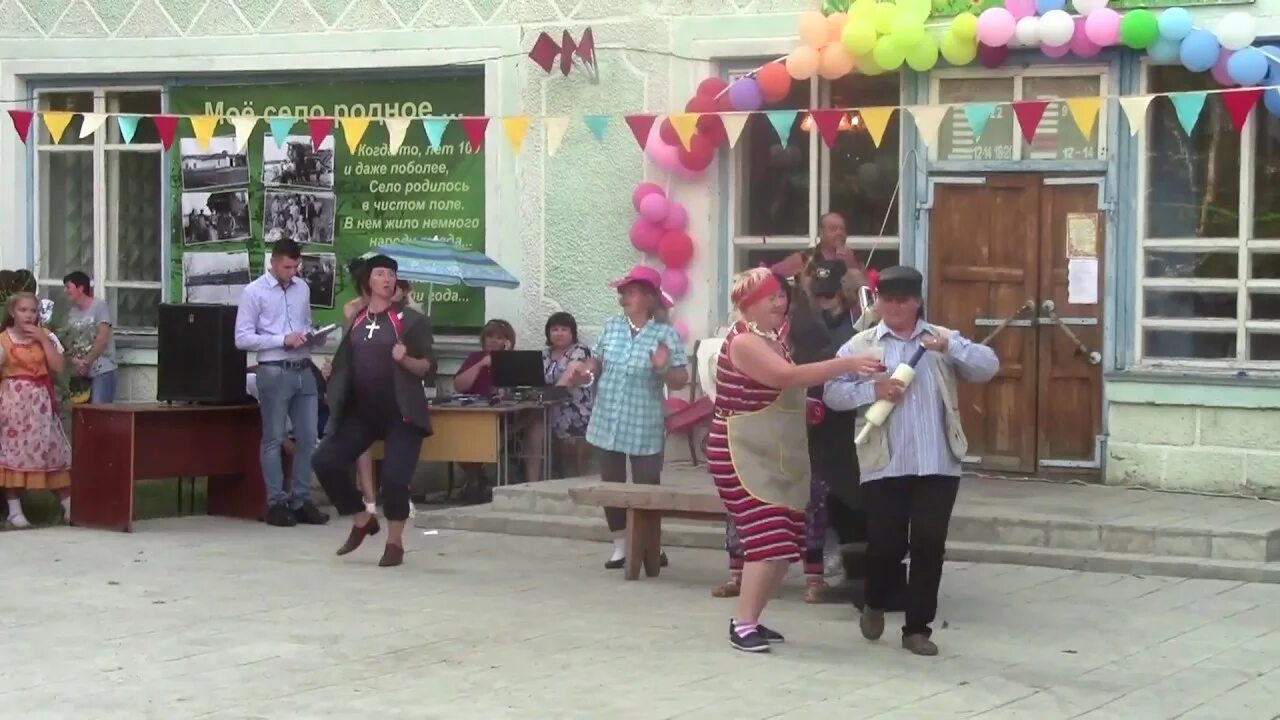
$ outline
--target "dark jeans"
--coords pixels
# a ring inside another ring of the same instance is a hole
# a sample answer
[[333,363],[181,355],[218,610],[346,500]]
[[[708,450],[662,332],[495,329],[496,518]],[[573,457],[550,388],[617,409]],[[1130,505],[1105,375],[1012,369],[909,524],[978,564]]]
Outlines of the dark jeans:
[[958,492],[959,478],[945,475],[889,477],[864,483],[860,488],[867,518],[868,550],[868,574],[866,584],[866,605],[874,609],[886,609],[894,576],[905,556],[910,552],[910,568],[908,580],[906,618],[902,633],[931,635],[930,623],[935,620],[949,522]]
[[383,498],[383,511],[388,521],[403,521],[408,518],[411,500],[411,482],[420,456],[421,446],[426,434],[421,428],[394,417],[381,418],[360,412],[357,406],[342,417],[336,429],[322,441],[314,456],[312,467],[327,496],[341,515],[349,515],[364,510],[364,501],[351,475],[351,469],[359,457],[377,440],[385,442],[379,480]]
[[[631,467],[632,484],[659,485],[665,455],[661,452],[652,455],[636,456],[608,450],[596,448],[601,477],[603,482],[625,483],[627,479],[627,463],[629,458]],[[605,508],[605,515],[609,530],[616,533],[626,529],[627,510],[623,508]]]

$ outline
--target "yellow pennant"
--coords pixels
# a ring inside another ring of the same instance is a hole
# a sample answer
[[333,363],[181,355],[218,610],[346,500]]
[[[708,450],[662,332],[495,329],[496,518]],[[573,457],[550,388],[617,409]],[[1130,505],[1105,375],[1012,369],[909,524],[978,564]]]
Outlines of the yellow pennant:
[[1065,101],[1068,111],[1084,138],[1090,138],[1101,106],[1101,98],[1082,97],[1066,99]]
[[344,117],[338,119],[342,129],[345,141],[350,152],[355,154],[362,139],[370,123],[370,118]]
[[668,116],[669,121],[676,132],[683,147],[686,151],[691,150],[691,140],[696,131],[697,125],[700,115],[696,113],[676,113]]
[[216,128],[220,121],[220,117],[210,115],[190,116],[189,118],[192,128],[199,147],[203,151],[207,151]]
[[530,118],[527,116],[516,116],[512,117],[503,118],[502,122],[503,130],[510,145],[513,153],[519,153],[530,126]]
[[42,112],[41,114],[49,133],[55,144],[59,144],[65,131],[73,117],[74,113],[68,112]]
[[888,124],[897,107],[871,107],[869,108],[860,108],[859,113],[873,141],[875,147],[879,149]]

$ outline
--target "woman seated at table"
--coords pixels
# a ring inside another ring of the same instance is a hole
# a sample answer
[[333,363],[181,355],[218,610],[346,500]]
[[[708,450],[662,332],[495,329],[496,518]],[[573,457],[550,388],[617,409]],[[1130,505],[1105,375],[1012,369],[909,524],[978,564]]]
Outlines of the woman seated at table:
[[579,341],[576,319],[568,312],[556,312],[549,317],[544,330],[547,346],[543,351],[545,379],[550,384],[570,388],[568,402],[551,409],[551,421],[554,444],[554,457],[559,461],[562,477],[579,477],[591,472],[588,460],[590,453],[585,438],[594,400],[594,388],[590,386],[574,385],[566,371],[571,363],[585,361],[591,357],[591,351]]
[[[516,341],[515,331],[510,323],[501,319],[491,319],[483,326],[480,336],[481,350],[471,353],[463,362],[454,378],[454,388],[457,393],[489,397],[493,395],[492,353],[515,349]],[[522,453],[526,483],[540,480],[543,458],[544,428],[540,412],[528,412],[517,415],[512,421],[511,434],[519,438],[524,449]],[[463,491],[464,500],[486,503],[489,493],[482,466],[478,463],[461,463],[468,476]]]

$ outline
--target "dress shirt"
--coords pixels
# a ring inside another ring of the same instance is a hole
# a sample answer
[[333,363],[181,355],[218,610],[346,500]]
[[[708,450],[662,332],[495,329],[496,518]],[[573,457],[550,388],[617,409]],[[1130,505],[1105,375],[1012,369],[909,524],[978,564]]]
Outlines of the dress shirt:
[[290,350],[285,347],[285,339],[288,334],[296,332],[304,334],[312,330],[309,287],[301,277],[296,277],[287,285],[282,284],[268,272],[246,286],[240,299],[235,326],[235,342],[238,349],[257,353],[258,361],[304,360],[310,358],[310,350],[306,345]]

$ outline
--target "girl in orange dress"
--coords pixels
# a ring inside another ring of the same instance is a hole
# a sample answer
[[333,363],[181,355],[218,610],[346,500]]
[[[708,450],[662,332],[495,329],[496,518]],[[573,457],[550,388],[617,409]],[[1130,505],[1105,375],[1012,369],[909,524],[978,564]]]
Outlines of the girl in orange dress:
[[63,370],[64,359],[53,336],[39,325],[38,299],[31,293],[16,293],[7,301],[0,338],[0,482],[8,505],[7,524],[13,528],[29,528],[30,524],[23,514],[20,499],[25,490],[51,490],[60,498],[65,519],[70,519],[70,447],[57,410],[54,377]]

